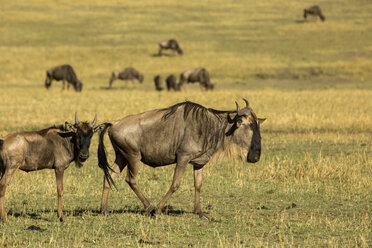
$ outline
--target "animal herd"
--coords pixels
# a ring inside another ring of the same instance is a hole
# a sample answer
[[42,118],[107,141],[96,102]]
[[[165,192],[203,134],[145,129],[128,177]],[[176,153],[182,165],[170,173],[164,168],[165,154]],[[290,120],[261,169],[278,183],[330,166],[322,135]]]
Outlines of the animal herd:
[[[168,91],[179,91],[183,88],[185,84],[199,82],[201,89],[208,90],[213,90],[215,85],[210,82],[210,77],[208,71],[204,68],[197,68],[180,73],[179,83],[176,82],[176,77],[172,74],[168,76],[166,82]],[[66,64],[53,67],[46,71],[45,87],[48,89],[51,85],[53,80],[62,81],[62,88],[64,91],[66,82],[68,90],[71,84],[77,92],[82,91],[83,85],[82,81],[80,81],[71,65]],[[132,67],[128,67],[121,70],[116,70],[112,72],[109,82],[108,89],[112,88],[112,85],[115,80],[136,81],[143,84],[144,75]],[[159,43],[159,50],[158,55],[161,56],[163,50],[171,49],[181,55],[184,53],[175,39],[171,39]],[[164,89],[160,75],[156,75],[154,78],[155,90],[160,91]]]
[[[7,215],[5,209],[5,194],[7,186],[17,169],[28,172],[45,169],[54,169],[56,178],[58,203],[57,215],[60,221],[64,221],[62,205],[64,172],[73,161],[77,167],[82,167],[84,163],[89,157],[90,144],[94,133],[99,133],[99,142],[97,150],[98,166],[103,170],[104,178],[103,189],[101,201],[101,213],[108,215],[108,197],[111,186],[115,186],[114,179],[127,167],[125,180],[144,206],[149,215],[160,215],[165,205],[174,192],[178,189],[188,164],[193,165],[195,194],[194,211],[201,219],[208,219],[207,215],[202,211],[200,203],[200,192],[202,184],[202,169],[216,152],[225,150],[231,146],[240,147],[246,154],[246,162],[254,163],[259,161],[261,153],[261,143],[260,126],[265,119],[258,118],[246,99],[243,99],[246,107],[240,108],[237,102],[235,111],[225,111],[208,108],[192,102],[182,102],[166,108],[152,110],[97,125],[97,114],[92,122],[80,122],[75,112],[75,124],[65,122],[64,125],[54,126],[38,131],[12,133],[0,139],[0,218],[6,223]],[[152,205],[142,192],[137,183],[137,176],[141,162],[153,168],[177,163],[170,188],[156,206]],[[205,90],[213,90],[215,85],[211,83],[209,73],[204,67],[181,72],[178,84],[175,75],[171,74],[165,79],[167,91],[179,91],[188,83],[199,82],[201,88]],[[64,90],[67,81],[67,88],[71,86],[77,91],[82,91],[83,85],[70,65],[61,65],[46,70],[45,88],[49,88],[53,80],[62,81]],[[111,88],[114,80],[138,80],[141,84],[144,79],[144,75],[130,66],[122,70],[113,71],[110,78],[108,88]],[[182,56],[183,52],[176,40],[172,39],[159,43],[158,56],[162,55],[164,50],[171,50]],[[104,134],[108,133],[115,155],[114,163],[110,166],[108,162],[104,142]],[[304,9],[304,19],[309,15],[319,17],[322,21],[326,19],[317,5]],[[164,90],[161,76],[157,74],[154,78],[155,89],[159,91]]]

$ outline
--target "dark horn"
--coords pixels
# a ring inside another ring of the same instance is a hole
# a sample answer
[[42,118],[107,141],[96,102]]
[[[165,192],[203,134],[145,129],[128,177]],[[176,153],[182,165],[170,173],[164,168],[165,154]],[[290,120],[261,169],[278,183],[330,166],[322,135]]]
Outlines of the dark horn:
[[93,119],[92,126],[95,126],[97,119],[97,114],[95,114],[94,121]]
[[243,100],[244,100],[246,104],[246,108],[249,108],[249,103],[244,97]]
[[77,116],[77,112],[75,112],[75,124],[79,124],[78,117]]
[[240,109],[238,103],[235,101],[237,109],[237,113],[239,113]]

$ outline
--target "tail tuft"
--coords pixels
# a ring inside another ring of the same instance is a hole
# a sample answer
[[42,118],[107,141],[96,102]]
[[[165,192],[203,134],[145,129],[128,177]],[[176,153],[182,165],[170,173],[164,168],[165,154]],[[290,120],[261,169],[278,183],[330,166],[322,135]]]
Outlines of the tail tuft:
[[105,149],[104,142],[104,135],[108,127],[109,127],[113,124],[109,123],[105,123],[105,125],[100,134],[99,139],[98,152],[97,150],[98,160],[98,165],[104,172],[105,179],[107,180],[111,188],[112,184],[115,188],[117,188],[109,172],[109,170],[113,171],[113,170],[108,163]]

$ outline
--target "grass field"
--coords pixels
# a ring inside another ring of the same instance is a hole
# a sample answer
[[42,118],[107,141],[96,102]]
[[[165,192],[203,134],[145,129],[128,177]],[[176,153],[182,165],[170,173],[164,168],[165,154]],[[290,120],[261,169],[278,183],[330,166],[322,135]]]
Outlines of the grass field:
[[[74,120],[74,112],[78,112],[80,120],[92,120],[96,112],[99,123],[188,100],[216,109],[231,110],[235,108],[234,100],[242,104],[241,98],[247,98],[258,116],[267,118],[262,127],[262,157],[257,164],[247,164],[235,159],[214,160],[205,166],[201,202],[211,221],[203,221],[193,214],[193,186],[192,167],[188,168],[180,188],[171,198],[163,215],[156,219],[145,216],[143,206],[124,180],[124,173],[115,181],[119,189],[111,192],[109,201],[110,216],[106,217],[99,213],[103,174],[97,165],[97,137],[93,138],[90,158],[81,170],[72,165],[65,173],[64,208],[66,222],[60,223],[57,218],[55,172],[48,170],[29,173],[17,171],[7,190],[6,199],[8,222],[0,225],[0,247],[264,247],[269,246],[330,247],[372,247],[372,241],[372,36],[372,5],[369,0],[318,1],[326,17],[326,22],[303,21],[302,9],[315,3],[311,1],[148,1],[44,1],[0,1],[0,137],[15,131],[36,130]],[[207,68],[217,88],[212,92],[201,92],[198,85],[189,85],[186,92],[154,92],[153,78],[157,73],[164,77],[200,66]],[[170,187],[174,166],[155,169],[141,165],[138,180],[141,190],[155,205]],[[84,84],[82,93],[61,90],[61,82],[54,82],[49,90],[44,89],[45,70],[62,63],[70,63]],[[116,80],[111,91],[106,89],[112,70],[133,66],[145,74],[144,84],[127,85]],[[184,52],[183,56],[156,56],[158,42],[170,38],[178,39]],[[109,160],[113,162],[113,151],[106,138]]]

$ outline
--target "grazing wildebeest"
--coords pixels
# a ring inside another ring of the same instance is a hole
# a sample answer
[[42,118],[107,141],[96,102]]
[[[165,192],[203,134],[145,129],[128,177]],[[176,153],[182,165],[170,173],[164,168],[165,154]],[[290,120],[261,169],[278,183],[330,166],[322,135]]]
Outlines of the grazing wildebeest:
[[[167,108],[150,111],[135,115],[131,115],[118,120],[101,124],[97,128],[101,130],[99,139],[98,154],[99,167],[103,169],[105,174],[101,205],[101,210],[104,214],[108,214],[107,204],[109,191],[115,177],[127,166],[126,181],[144,205],[147,213],[157,215],[161,213],[164,206],[173,193],[179,188],[185,170],[188,163],[192,164],[194,169],[195,203],[195,212],[202,218],[207,219],[200,206],[200,191],[202,183],[202,168],[210,159],[215,152],[230,146],[239,146],[246,155],[246,161],[253,163],[259,161],[261,153],[261,147],[260,124],[266,119],[259,119],[250,107],[248,101],[244,99],[246,106],[241,110],[236,102],[236,111],[222,111],[206,108],[198,104],[190,102],[183,102]],[[145,164],[154,167],[164,166],[176,163],[172,184],[169,190],[159,203],[155,211],[138,187],[136,178],[140,161]],[[107,130],[116,155],[114,164],[110,167],[107,160],[104,143],[104,135]]]
[[75,124],[65,123],[65,126],[47,128],[39,131],[27,132],[21,132],[7,135],[5,138],[0,139],[0,214],[3,221],[6,222],[6,214],[4,204],[5,194],[6,188],[10,181],[13,175],[17,169],[28,172],[44,169],[54,169],[56,177],[58,200],[58,209],[57,214],[61,222],[64,220],[62,209],[63,181],[64,170],[68,168],[69,165],[73,160],[79,168],[88,159],[90,142],[94,132],[94,128],[97,118],[95,117],[92,123],[78,121],[77,114],[75,114]]
[[162,91],[163,89],[161,80],[161,76],[160,75],[156,75],[154,78],[155,88],[157,91]]
[[213,90],[215,85],[210,82],[210,77],[208,71],[204,68],[194,68],[196,69],[189,70],[184,72],[180,74],[180,83],[179,81],[180,88],[184,85],[185,81],[187,83],[192,83],[199,82],[201,87],[202,88],[206,90]]
[[118,79],[123,80],[131,80],[133,81],[135,79],[142,83],[144,78],[143,74],[139,73],[137,70],[132,67],[128,67],[122,70],[116,70],[112,72],[112,75],[109,82],[109,88],[113,87],[112,86],[113,81]]
[[169,75],[166,79],[166,83],[167,89],[169,91],[179,91],[180,89],[179,85],[177,84],[177,80],[175,76],[172,74],[173,75]]
[[170,40],[159,42],[159,50],[158,55],[161,56],[162,54],[162,50],[168,50],[168,49],[172,50],[176,52],[180,55],[183,55],[183,52],[178,43],[175,39],[170,39]]
[[307,15],[312,15],[316,17],[319,16],[319,17],[324,23],[325,19],[325,16],[323,15],[321,10],[319,6],[315,5],[316,6],[312,6],[304,9],[304,19],[308,18],[307,17]]
[[62,89],[65,89],[65,81],[67,81],[67,88],[69,89],[70,84],[72,84],[75,90],[79,92],[82,91],[83,84],[82,83],[77,77],[73,69],[70,65],[66,64],[62,65],[51,68],[47,70],[46,74],[45,87],[48,89],[50,87],[53,80],[59,81],[63,80],[63,84]]

